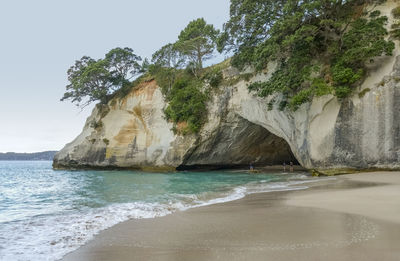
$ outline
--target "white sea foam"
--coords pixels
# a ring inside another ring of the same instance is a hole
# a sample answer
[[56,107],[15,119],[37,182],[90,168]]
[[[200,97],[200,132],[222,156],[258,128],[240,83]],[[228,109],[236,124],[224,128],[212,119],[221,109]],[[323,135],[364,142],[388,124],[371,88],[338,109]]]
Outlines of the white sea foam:
[[118,223],[131,219],[137,219],[161,217],[179,210],[182,211],[191,208],[227,202],[240,199],[249,194],[264,192],[306,189],[305,183],[319,181],[310,179],[305,176],[298,176],[295,180],[283,182],[262,182],[250,183],[244,186],[236,187],[227,192],[215,193],[212,194],[208,193],[197,195],[192,194],[180,195],[181,200],[175,200],[165,204],[137,202],[131,203],[114,204],[101,208],[96,208],[88,209],[84,211],[65,213],[57,215],[46,215],[36,216],[30,219],[3,223],[0,227],[0,260],[10,261],[21,260],[57,260],[62,258],[66,254],[76,249],[87,242],[102,230],[110,227]]
[[[136,219],[151,218],[163,216],[173,212],[177,209],[172,205],[166,205],[147,203],[125,203],[123,204],[116,204],[97,209],[91,209],[84,212],[49,216],[50,215],[37,216],[28,220],[5,223],[0,227],[0,245],[3,247],[0,250],[0,260],[56,260],[61,258],[66,254],[76,249],[92,238],[97,233],[116,224],[129,219]],[[6,239],[3,235],[7,235]]]

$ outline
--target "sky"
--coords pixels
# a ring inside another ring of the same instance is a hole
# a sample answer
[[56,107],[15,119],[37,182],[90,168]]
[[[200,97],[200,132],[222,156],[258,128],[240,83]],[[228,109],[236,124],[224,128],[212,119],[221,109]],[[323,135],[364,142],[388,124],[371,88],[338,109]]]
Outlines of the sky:
[[229,0],[107,0],[12,0],[0,2],[0,152],[33,152],[49,150],[60,150],[66,143],[70,142],[81,132],[86,118],[90,115],[93,105],[82,110],[68,101],[61,102],[60,100],[68,83],[66,70],[85,54],[96,59],[103,58],[104,54],[116,47],[131,47],[137,55],[148,57],[165,44],[176,41],[179,32],[192,20],[201,17],[220,30],[229,17]]

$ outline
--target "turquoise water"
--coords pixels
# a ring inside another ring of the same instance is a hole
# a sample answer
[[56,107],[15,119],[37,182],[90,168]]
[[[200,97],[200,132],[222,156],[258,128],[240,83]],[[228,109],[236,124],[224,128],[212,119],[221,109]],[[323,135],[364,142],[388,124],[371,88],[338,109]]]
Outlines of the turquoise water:
[[305,173],[269,173],[251,174],[239,171],[184,172],[168,173],[148,173],[128,171],[53,171],[50,162],[8,161],[0,161],[0,260],[56,260],[88,241],[100,231],[125,220],[137,218],[152,218],[195,207],[224,202],[241,198],[250,193],[264,192],[280,190],[305,189],[306,183],[314,180]]

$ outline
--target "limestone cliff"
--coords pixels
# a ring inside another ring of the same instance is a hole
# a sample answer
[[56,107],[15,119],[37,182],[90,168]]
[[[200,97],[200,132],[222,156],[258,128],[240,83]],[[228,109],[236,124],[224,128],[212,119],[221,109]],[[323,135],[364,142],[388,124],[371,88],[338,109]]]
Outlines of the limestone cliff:
[[[81,134],[73,141],[65,146],[54,158],[54,167],[88,167],[113,167],[147,169],[173,169],[180,168],[247,165],[251,161],[264,165],[279,164],[283,161],[294,160],[293,155],[302,166],[324,172],[330,169],[364,169],[375,168],[396,169],[400,167],[400,56],[388,58],[364,83],[352,97],[340,103],[333,95],[323,96],[303,105],[296,112],[281,111],[276,108],[268,111],[267,106],[269,99],[259,98],[248,92],[246,81],[241,81],[231,86],[221,86],[214,94],[209,104],[208,120],[198,135],[181,136],[172,132],[172,124],[164,119],[163,109],[166,105],[160,90],[154,81],[143,83],[122,99],[114,99],[106,106],[97,106],[87,121]],[[267,73],[256,75],[254,80],[269,77]],[[225,77],[229,77],[229,70],[225,70]]]
[[[247,91],[248,82],[243,80],[227,85],[219,86],[213,93],[208,105],[207,121],[199,133],[184,136],[172,133],[172,124],[166,121],[163,111],[166,103],[160,90],[155,81],[145,82],[135,88],[124,98],[115,98],[106,105],[96,107],[87,121],[81,134],[73,141],[65,146],[54,158],[54,168],[127,168],[148,170],[223,167],[246,165],[251,162],[262,165],[280,164],[284,161],[294,160],[299,162],[303,167],[327,174],[378,168],[387,169],[400,169],[400,58],[398,45],[393,56],[379,59],[370,70],[369,76],[350,98],[340,101],[332,95],[315,98],[294,112],[287,110],[281,111],[277,108],[268,111],[268,102],[272,99],[279,101],[280,96],[261,98]],[[249,82],[267,80],[275,68],[271,63],[265,72],[254,76]],[[235,78],[239,73],[235,69],[229,68],[224,70],[224,78]],[[384,14],[390,11],[383,9]]]

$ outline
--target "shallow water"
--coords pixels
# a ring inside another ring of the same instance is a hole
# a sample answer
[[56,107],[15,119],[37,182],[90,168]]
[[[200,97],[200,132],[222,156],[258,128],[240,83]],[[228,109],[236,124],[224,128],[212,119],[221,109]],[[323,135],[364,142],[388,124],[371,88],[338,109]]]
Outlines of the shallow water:
[[0,260],[56,260],[79,247],[100,231],[127,219],[152,218],[195,207],[229,201],[241,198],[250,193],[284,190],[305,189],[307,183],[315,180],[304,173],[268,173],[250,174],[246,172],[234,171],[186,172],[166,173],[146,173],[138,171],[54,171],[51,167],[51,162],[13,161],[0,161]]

